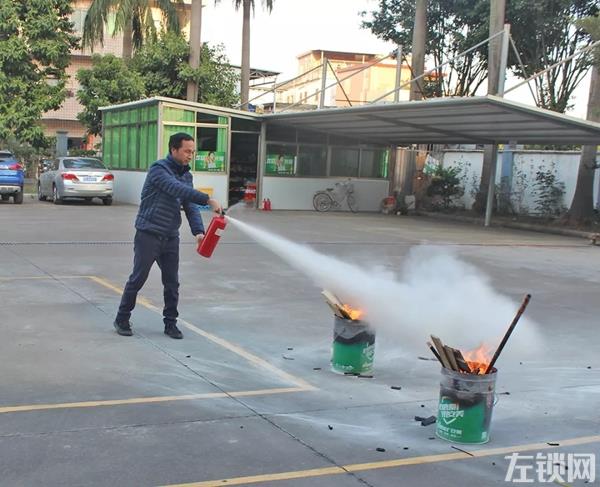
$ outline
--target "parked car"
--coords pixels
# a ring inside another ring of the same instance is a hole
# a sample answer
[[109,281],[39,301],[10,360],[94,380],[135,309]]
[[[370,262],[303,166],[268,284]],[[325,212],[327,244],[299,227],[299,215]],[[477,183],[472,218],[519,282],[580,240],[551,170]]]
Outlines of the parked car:
[[22,204],[23,200],[24,172],[22,166],[11,152],[4,150],[0,150],[0,196],[3,201],[8,201],[12,195],[14,204]]
[[86,157],[60,157],[51,161],[40,175],[38,183],[38,199],[42,201],[50,198],[56,204],[61,204],[66,198],[82,198],[90,202],[94,197],[100,198],[105,205],[111,205],[113,196],[113,185],[114,177],[99,159]]

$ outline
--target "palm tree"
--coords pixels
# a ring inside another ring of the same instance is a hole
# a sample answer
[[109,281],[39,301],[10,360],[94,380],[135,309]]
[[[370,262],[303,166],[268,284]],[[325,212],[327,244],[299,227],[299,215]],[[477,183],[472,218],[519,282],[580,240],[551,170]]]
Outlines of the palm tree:
[[104,38],[104,28],[107,23],[110,14],[115,13],[115,28],[111,35],[123,32],[123,58],[131,58],[134,49],[141,47],[147,37],[156,37],[156,27],[152,15],[151,6],[159,9],[163,16],[167,30],[179,32],[180,27],[177,8],[175,4],[181,4],[184,0],[92,0],[84,22],[82,45],[91,49],[98,43],[103,44]]
[[[189,62],[190,68],[194,69],[198,68],[200,63],[201,47],[202,2],[202,0],[192,0],[190,24],[190,49]],[[199,97],[199,87],[197,82],[190,80],[187,85],[186,99],[189,101],[197,102]]]
[[[241,78],[241,101],[243,110],[248,110],[250,70],[250,17],[251,11],[254,11],[255,5],[255,0],[233,0],[236,11],[242,6],[243,14],[242,43]],[[271,13],[273,6],[273,0],[262,0],[262,5]],[[217,4],[220,0],[216,0]]]

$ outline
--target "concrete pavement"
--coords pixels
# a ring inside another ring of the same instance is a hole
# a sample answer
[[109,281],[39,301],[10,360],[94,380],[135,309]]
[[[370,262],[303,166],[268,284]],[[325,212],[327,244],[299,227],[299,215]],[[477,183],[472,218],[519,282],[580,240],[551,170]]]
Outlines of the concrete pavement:
[[289,486],[504,485],[509,453],[600,453],[600,379],[598,297],[600,278],[600,249],[578,239],[415,218],[374,215],[318,214],[310,212],[247,212],[242,218],[298,242],[305,242],[327,255],[398,269],[411,247],[420,244],[447,247],[488,274],[497,290],[518,301],[525,290],[535,295],[527,313],[542,325],[546,339],[543,353],[500,363],[499,396],[494,411],[490,444],[474,446],[453,445],[435,437],[435,425],[423,427],[413,417],[437,414],[440,368],[389,338],[378,336],[373,379],[338,375],[329,371],[332,319],[313,282],[231,227],[210,260],[198,257],[185,222],[182,227],[180,324],[186,338],[178,342],[162,335],[162,291],[159,272],[153,270],[133,317],[134,338],[118,337],[111,326],[121,289],[131,271],[134,206],[72,203],[60,206],[26,200],[22,206],[0,204],[0,327],[5,338],[0,343],[0,486],[55,486],[252,485]]

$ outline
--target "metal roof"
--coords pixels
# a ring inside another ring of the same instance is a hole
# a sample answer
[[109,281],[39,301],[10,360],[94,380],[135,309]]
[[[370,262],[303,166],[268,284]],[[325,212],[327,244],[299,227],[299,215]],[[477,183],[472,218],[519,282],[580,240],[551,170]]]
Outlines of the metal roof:
[[173,105],[180,105],[182,109],[191,108],[201,109],[210,112],[222,113],[227,115],[231,115],[242,118],[260,121],[261,120],[261,116],[252,112],[206,104],[193,102],[185,100],[158,96],[153,97],[115,105],[99,107],[98,110],[103,111],[119,110],[125,108],[135,108],[143,105],[161,102]]
[[523,144],[600,144],[600,124],[488,95],[483,97],[445,98],[383,104],[374,104],[356,107],[315,110],[310,112],[288,112],[265,115],[261,118],[271,124],[329,133],[383,144],[402,145],[415,143],[426,144],[484,144],[516,142]]

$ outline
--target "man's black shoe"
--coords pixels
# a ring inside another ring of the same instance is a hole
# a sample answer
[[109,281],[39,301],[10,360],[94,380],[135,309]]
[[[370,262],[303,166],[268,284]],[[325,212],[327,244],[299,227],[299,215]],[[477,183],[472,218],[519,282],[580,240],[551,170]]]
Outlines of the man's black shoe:
[[180,339],[184,338],[182,333],[175,324],[168,324],[170,325],[165,325],[164,333],[170,337],[174,339]]
[[129,322],[118,322],[116,319],[113,324],[118,334],[122,336],[132,336],[133,334],[131,327]]

